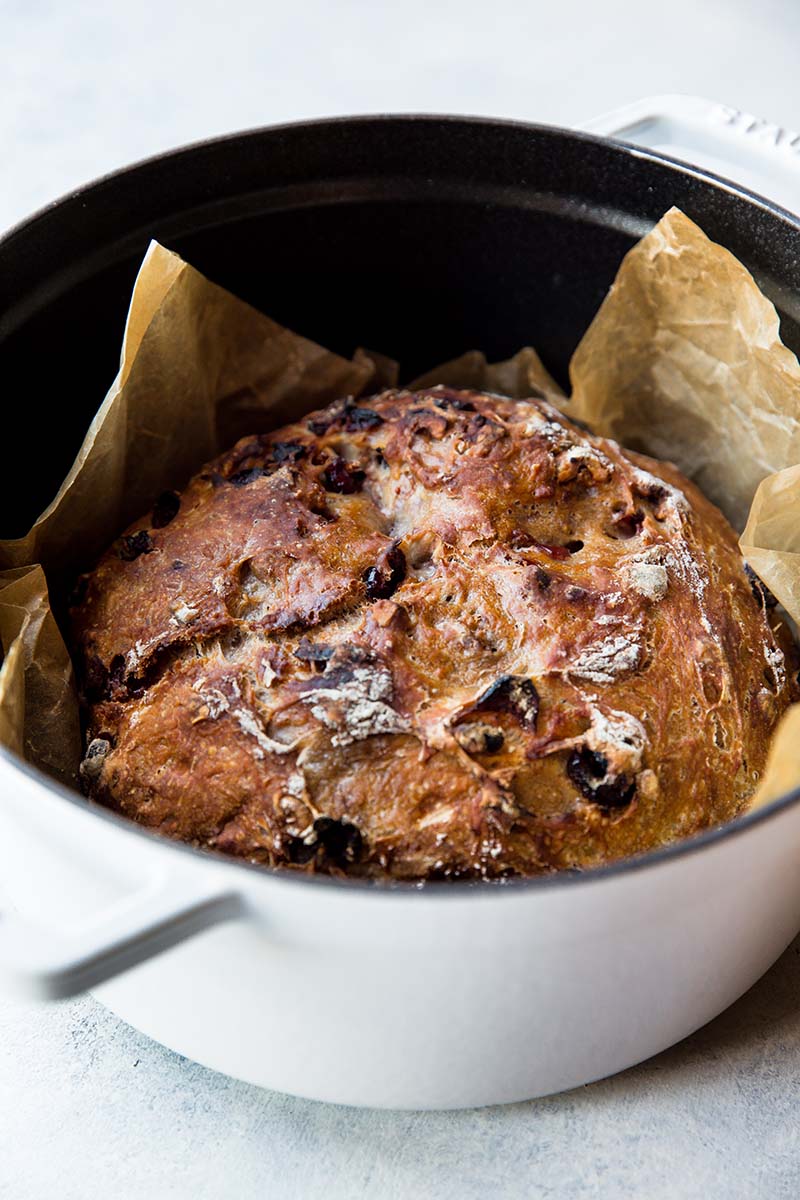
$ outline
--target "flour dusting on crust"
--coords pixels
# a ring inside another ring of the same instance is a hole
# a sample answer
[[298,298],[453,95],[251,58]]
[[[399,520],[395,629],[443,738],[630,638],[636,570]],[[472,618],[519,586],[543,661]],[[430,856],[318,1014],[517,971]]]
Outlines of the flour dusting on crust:
[[627,633],[607,637],[601,641],[590,645],[583,649],[567,669],[569,675],[598,684],[610,684],[623,675],[636,669],[641,657],[641,647],[636,633]]
[[612,709],[603,711],[593,706],[591,713],[591,727],[584,736],[584,743],[593,750],[606,756],[613,763],[615,771],[635,774],[640,770],[647,741],[647,735],[643,724],[639,719],[628,713]]
[[663,599],[667,594],[669,583],[667,564],[668,559],[667,552],[664,547],[652,547],[630,560],[623,568],[626,580],[632,589],[649,600],[657,602]]
[[358,666],[353,669],[351,677],[335,686],[330,686],[303,693],[300,698],[308,704],[314,716],[329,729],[335,730],[331,738],[331,744],[341,746],[381,734],[405,733],[411,728],[409,721],[392,707],[393,686],[391,673],[384,667]]

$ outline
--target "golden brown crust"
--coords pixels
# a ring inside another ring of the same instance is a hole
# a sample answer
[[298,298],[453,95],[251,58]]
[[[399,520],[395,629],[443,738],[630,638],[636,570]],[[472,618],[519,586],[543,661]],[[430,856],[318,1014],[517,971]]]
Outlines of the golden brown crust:
[[93,797],[170,836],[271,865],[405,878],[499,877],[594,865],[646,850],[730,818],[744,806],[763,767],[770,734],[796,689],[762,601],[755,597],[728,522],[678,471],[585,434],[546,403],[436,388],[416,393],[389,391],[358,404],[344,401],[270,435],[244,440],[193,478],[181,497],[168,493],[105,554],[72,612],[74,640],[88,711],[89,753],[82,772]]

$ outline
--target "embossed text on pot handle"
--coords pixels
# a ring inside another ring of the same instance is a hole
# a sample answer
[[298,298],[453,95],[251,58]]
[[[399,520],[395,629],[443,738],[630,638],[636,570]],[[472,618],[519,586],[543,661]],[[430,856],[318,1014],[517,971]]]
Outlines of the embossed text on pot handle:
[[678,95],[663,95],[645,98],[592,119],[579,126],[582,131],[608,136],[627,143],[663,152],[671,157],[705,169],[741,185],[796,214],[800,212],[800,133],[735,107],[698,97]]

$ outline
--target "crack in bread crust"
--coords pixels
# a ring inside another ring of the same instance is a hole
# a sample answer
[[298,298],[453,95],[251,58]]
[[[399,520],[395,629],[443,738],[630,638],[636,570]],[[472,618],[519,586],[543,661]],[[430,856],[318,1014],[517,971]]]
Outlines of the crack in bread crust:
[[679,472],[579,430],[549,404],[441,387],[338,402],[278,432],[244,439],[130,527],[83,582],[80,603],[71,610],[72,642],[83,691],[89,756],[82,776],[91,796],[170,836],[273,866],[397,878],[498,878],[599,864],[660,845],[736,815],[753,792],[774,725],[796,693],[793,649],[743,570],[735,536],[719,512]]

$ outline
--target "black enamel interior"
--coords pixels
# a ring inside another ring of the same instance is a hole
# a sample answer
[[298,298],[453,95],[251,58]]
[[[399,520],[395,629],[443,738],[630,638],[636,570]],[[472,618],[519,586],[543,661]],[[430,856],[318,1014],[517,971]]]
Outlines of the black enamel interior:
[[178,251],[203,272],[289,326],[348,355],[361,343],[399,358],[407,376],[468,348],[481,347],[491,356],[504,356],[532,343],[562,381],[570,355],[603,296],[625,251],[672,203],[678,205],[748,265],[781,310],[785,340],[800,350],[800,303],[797,298],[800,228],[786,214],[656,157],[563,130],[461,118],[381,117],[338,120],[251,131],[168,154],[108,177],[39,213],[0,241],[0,361],[7,446],[27,446],[36,467],[0,475],[0,511],[14,523],[1,536],[20,535],[55,492],[116,369],[125,314],[135,273],[151,237]]

